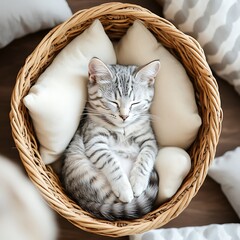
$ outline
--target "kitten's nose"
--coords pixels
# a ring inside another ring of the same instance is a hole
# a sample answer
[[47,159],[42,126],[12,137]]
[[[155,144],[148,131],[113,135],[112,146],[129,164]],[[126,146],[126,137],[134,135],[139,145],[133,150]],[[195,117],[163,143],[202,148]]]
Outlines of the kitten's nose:
[[128,115],[119,115],[124,121],[128,118]]

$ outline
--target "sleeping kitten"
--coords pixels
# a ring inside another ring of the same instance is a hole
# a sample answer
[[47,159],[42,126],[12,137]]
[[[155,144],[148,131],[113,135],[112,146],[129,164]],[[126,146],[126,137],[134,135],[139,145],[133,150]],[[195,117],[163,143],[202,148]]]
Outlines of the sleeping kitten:
[[158,191],[158,178],[157,174],[153,168],[158,149],[151,125],[149,110],[154,94],[154,80],[160,67],[160,63],[157,59],[141,67],[117,65],[107,65],[97,58],[93,58],[89,64],[89,73],[88,94],[89,98],[86,107],[86,112],[77,131],[65,153],[65,157],[62,172],[63,183],[66,190],[84,210],[88,211],[97,217],[110,220],[127,219],[131,219],[138,218],[151,211]]

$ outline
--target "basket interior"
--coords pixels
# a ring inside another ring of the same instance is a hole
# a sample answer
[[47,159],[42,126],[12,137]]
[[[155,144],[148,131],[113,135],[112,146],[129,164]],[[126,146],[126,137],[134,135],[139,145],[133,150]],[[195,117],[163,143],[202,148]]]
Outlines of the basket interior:
[[[103,235],[112,236],[122,236],[139,233],[154,228],[162,226],[182,212],[187,206],[202,184],[207,173],[207,168],[214,156],[221,126],[221,113],[220,102],[216,82],[206,61],[202,50],[197,42],[190,37],[182,33],[166,20],[161,18],[138,6],[122,4],[106,4],[88,10],[84,10],[77,13],[70,19],[49,32],[35,50],[27,59],[25,64],[18,74],[17,81],[12,97],[12,110],[10,116],[14,139],[24,165],[28,173],[29,177],[40,190],[42,194],[52,208],[75,225],[85,230]],[[182,185],[178,191],[171,200],[162,205],[142,218],[131,221],[120,221],[112,222],[96,219],[76,205],[65,193],[57,176],[50,166],[45,166],[38,151],[38,142],[28,113],[21,100],[27,95],[29,90],[43,71],[53,60],[60,50],[66,46],[74,37],[82,33],[92,22],[96,17],[101,21],[108,36],[114,41],[119,40],[136,19],[141,20],[145,25],[163,45],[181,61],[187,72],[193,84],[197,103],[202,122],[197,138],[188,151],[192,160],[192,168]]]

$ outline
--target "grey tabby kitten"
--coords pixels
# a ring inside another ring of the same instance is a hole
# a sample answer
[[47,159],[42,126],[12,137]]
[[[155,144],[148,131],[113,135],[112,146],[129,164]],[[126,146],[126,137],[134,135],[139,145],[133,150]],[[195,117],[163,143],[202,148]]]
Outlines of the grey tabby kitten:
[[88,211],[97,217],[110,220],[127,219],[131,219],[138,218],[151,211],[158,191],[158,178],[157,174],[153,168],[158,149],[151,125],[149,110],[154,94],[154,80],[160,67],[160,62],[157,60],[139,68],[135,66],[111,65],[107,65],[97,58],[92,58],[89,64],[89,73],[88,94],[89,98],[86,107],[87,113],[83,119],[84,123],[81,124],[65,153],[65,157],[62,172],[63,183],[66,190],[84,210]]

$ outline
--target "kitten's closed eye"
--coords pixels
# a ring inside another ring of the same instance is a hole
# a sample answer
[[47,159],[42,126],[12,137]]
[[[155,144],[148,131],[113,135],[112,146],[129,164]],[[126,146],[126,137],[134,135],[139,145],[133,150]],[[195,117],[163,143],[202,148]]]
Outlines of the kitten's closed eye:
[[137,102],[135,102],[131,103],[131,106],[136,106],[141,104],[141,102],[139,101]]
[[141,102],[139,101],[137,102],[132,102],[130,105],[129,109],[132,110],[132,108],[137,107],[141,105]]
[[[119,109],[121,108],[121,106],[119,102],[113,101],[109,101],[111,104]],[[137,106],[141,104],[141,102],[139,101],[137,102],[133,102],[131,103],[129,108],[131,109],[133,106]]]
[[109,103],[118,108],[119,110],[120,108],[120,104],[118,102],[114,101],[109,101]]

